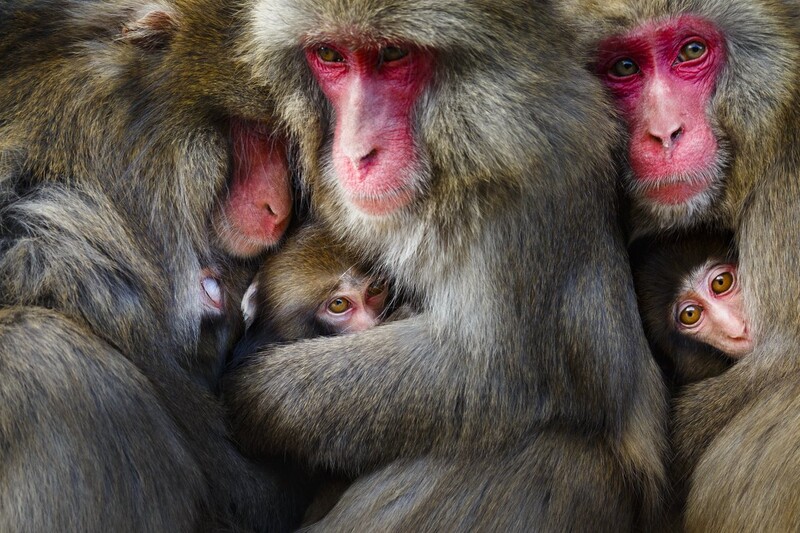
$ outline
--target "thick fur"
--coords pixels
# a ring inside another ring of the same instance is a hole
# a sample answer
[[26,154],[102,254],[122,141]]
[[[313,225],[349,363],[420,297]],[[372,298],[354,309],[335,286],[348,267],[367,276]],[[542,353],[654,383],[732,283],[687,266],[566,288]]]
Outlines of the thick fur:
[[[610,155],[618,136],[598,85],[581,67],[568,26],[539,3],[504,1],[357,1],[264,0],[251,2],[251,40],[241,53],[253,64],[254,76],[274,84],[279,108],[300,146],[302,168],[314,210],[338,234],[388,271],[404,291],[422,298],[420,315],[350,335],[307,340],[260,350],[233,372],[226,387],[242,442],[257,453],[285,452],[312,466],[322,465],[358,478],[336,507],[316,526],[321,530],[577,530],[618,531],[649,517],[661,499],[665,397],[637,315],[632,280],[616,215],[616,200]],[[417,102],[415,128],[425,181],[422,197],[401,212],[379,218],[363,216],[344,203],[329,169],[332,113],[303,58],[302,47],[332,37],[413,44],[432,51],[437,59],[433,81]]]
[[676,329],[674,322],[674,304],[687,278],[696,270],[710,261],[725,263],[737,263],[736,253],[732,246],[732,235],[695,230],[690,234],[671,235],[658,238],[645,238],[634,243],[631,248],[631,260],[639,307],[646,334],[656,357],[670,382],[677,387],[719,375],[732,365],[733,360],[715,348],[684,335]]
[[166,2],[41,0],[4,2],[0,8],[0,301],[3,307],[0,358],[3,385],[0,433],[6,474],[0,477],[0,529],[67,531],[187,531],[216,528],[285,529],[297,520],[302,509],[278,476],[246,460],[230,441],[222,407],[212,394],[234,327],[226,319],[202,321],[199,288],[200,267],[218,267],[234,297],[242,282],[231,279],[239,267],[216,252],[208,236],[213,205],[225,193],[229,162],[227,120],[233,111],[240,117],[269,122],[272,111],[262,89],[243,83],[228,49],[237,31],[232,9],[219,2]]
[[[678,399],[674,419],[674,437],[680,494],[686,495],[685,526],[690,531],[786,531],[800,528],[797,482],[800,477],[800,456],[796,444],[797,424],[795,420],[800,339],[800,301],[797,297],[800,262],[797,234],[800,227],[800,75],[800,6],[794,1],[768,0],[636,1],[598,2],[565,2],[574,17],[587,21],[587,35],[604,36],[622,33],[646,21],[689,13],[708,19],[718,27],[726,38],[727,60],[708,111],[718,136],[731,148],[722,197],[703,217],[681,220],[682,225],[692,225],[704,219],[735,230],[746,309],[757,345],[753,353],[723,374],[689,387]],[[639,232],[652,228],[652,222],[638,218]]]

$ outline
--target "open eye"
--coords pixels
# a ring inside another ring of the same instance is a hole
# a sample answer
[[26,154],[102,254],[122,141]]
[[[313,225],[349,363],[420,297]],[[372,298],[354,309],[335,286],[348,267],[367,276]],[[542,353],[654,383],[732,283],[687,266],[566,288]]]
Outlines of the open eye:
[[676,60],[677,63],[694,60],[703,56],[706,52],[707,48],[705,44],[698,40],[693,40],[684,45],[681,49]]
[[327,308],[331,313],[336,314],[341,314],[345,312],[351,308],[352,304],[347,298],[341,297],[337,297],[328,302]]
[[611,67],[610,72],[613,76],[620,77],[627,77],[638,73],[640,69],[634,60],[630,58],[624,58],[619,60]]
[[383,63],[387,63],[399,60],[403,58],[408,55],[408,50],[401,48],[393,46],[387,46],[381,50],[381,60]]
[[730,290],[734,283],[734,275],[730,272],[723,272],[714,277],[711,282],[711,289],[714,294],[720,295]]
[[678,315],[678,321],[685,326],[693,326],[699,321],[702,315],[703,309],[701,306],[694,304],[690,304],[681,309]]
[[319,46],[316,51],[317,56],[324,62],[333,62],[337,63],[344,62],[344,57],[338,52],[335,49],[324,46]]
[[368,287],[366,291],[368,297],[372,297],[377,296],[381,294],[385,291],[387,287],[387,283],[385,279],[378,279],[380,280],[373,281]]

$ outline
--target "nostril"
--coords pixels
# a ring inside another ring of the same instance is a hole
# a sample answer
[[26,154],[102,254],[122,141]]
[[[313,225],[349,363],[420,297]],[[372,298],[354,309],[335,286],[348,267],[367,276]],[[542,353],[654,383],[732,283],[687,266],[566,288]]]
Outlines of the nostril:
[[277,215],[271,206],[272,205],[266,204],[264,207],[264,208],[270,216],[274,217],[278,216]]
[[680,127],[672,133],[670,137],[671,141],[674,142],[681,136],[683,132],[683,129],[684,128]]

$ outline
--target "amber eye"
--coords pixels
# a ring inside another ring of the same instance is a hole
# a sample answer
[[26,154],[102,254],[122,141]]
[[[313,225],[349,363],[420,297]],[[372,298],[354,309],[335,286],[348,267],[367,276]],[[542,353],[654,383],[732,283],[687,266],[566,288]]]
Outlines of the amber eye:
[[329,311],[335,314],[340,314],[345,312],[351,308],[352,304],[348,299],[342,297],[338,297],[333,299],[329,302],[327,307]]
[[344,57],[340,53],[333,49],[325,46],[320,46],[316,52],[318,57],[324,62],[344,62]]
[[712,280],[711,285],[711,289],[715,294],[719,295],[724,293],[728,291],[732,286],[734,282],[734,277],[732,273],[728,272],[725,272],[718,275]]
[[623,58],[616,62],[611,68],[611,72],[614,76],[621,77],[627,77],[635,74],[639,72],[639,67],[632,59],[628,58]]
[[682,47],[677,58],[677,62],[684,62],[700,58],[706,53],[706,45],[699,41],[691,41]]
[[691,326],[697,323],[700,319],[703,311],[702,307],[692,304],[686,306],[681,310],[679,314],[678,319],[680,323],[686,326]]
[[381,59],[383,63],[393,62],[399,60],[408,55],[408,50],[397,47],[391,46],[381,49]]

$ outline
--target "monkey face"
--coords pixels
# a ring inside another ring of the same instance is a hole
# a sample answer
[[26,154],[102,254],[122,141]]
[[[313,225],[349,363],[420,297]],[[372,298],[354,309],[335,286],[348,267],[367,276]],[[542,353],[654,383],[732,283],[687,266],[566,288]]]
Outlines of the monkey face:
[[744,312],[742,294],[736,264],[706,264],[696,270],[689,278],[671,311],[675,327],[680,333],[712,346],[735,359],[741,358],[753,350],[753,341]]

